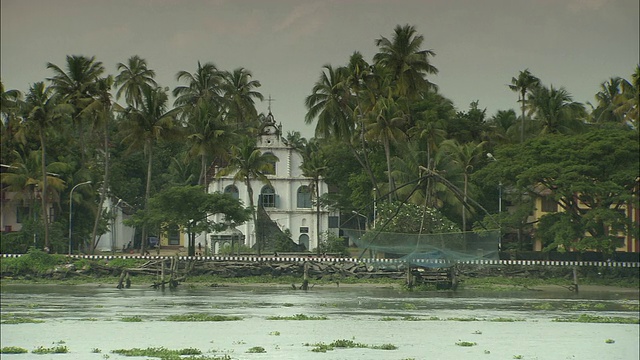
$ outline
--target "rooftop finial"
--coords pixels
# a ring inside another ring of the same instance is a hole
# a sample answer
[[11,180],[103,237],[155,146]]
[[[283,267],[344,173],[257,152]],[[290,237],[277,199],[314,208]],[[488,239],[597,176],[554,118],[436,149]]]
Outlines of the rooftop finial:
[[269,95],[269,96],[267,100],[268,102],[268,112],[271,113],[271,103],[276,100],[272,98],[270,94]]

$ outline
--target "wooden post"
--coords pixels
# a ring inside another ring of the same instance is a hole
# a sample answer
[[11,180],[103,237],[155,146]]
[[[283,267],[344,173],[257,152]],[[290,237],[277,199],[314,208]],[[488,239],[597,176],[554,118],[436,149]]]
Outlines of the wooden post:
[[161,268],[161,286],[162,290],[165,290],[165,261],[166,260],[162,259]]
[[411,266],[408,263],[407,265],[406,280],[406,284],[409,289],[413,288],[414,284],[414,280]]
[[305,261],[303,267],[304,265],[303,276],[303,282],[301,288],[303,290],[308,290],[308,283],[309,285],[308,275],[309,265],[307,261]]
[[456,290],[458,285],[457,272],[457,265],[455,265],[450,268],[450,269],[451,289],[455,291]]
[[574,287],[573,291],[577,293],[579,289],[578,283],[577,268],[578,267],[573,267],[573,287]]

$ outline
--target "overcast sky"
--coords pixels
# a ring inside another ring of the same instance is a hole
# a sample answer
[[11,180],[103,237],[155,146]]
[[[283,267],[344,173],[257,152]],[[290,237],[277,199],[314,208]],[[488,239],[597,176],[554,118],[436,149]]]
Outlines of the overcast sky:
[[[304,98],[309,95],[323,65],[344,66],[354,51],[360,51],[369,62],[376,51],[374,40],[382,36],[390,38],[396,25],[411,24],[425,37],[424,48],[433,50],[437,55],[431,60],[440,72],[430,80],[438,85],[442,94],[451,99],[459,110],[467,110],[470,102],[478,100],[481,108],[486,108],[489,116],[502,109],[518,108],[516,95],[507,87],[512,77],[527,68],[546,85],[563,86],[580,102],[592,101],[601,83],[616,75],[629,79],[639,59],[639,0],[261,0],[0,0],[0,77],[6,89],[28,90],[29,85],[53,75],[45,66],[48,61],[64,68],[66,55],[94,56],[105,65],[108,73],[116,75],[116,64],[136,54],[146,59],[150,68],[155,70],[160,86],[176,87],[175,73],[182,70],[194,72],[198,62],[212,62],[222,70],[245,67],[262,83],[261,94],[273,97],[272,111],[276,120],[283,123],[284,131],[300,131],[304,137],[312,137],[315,125],[304,125]],[[267,112],[267,101],[256,104],[259,112]]]

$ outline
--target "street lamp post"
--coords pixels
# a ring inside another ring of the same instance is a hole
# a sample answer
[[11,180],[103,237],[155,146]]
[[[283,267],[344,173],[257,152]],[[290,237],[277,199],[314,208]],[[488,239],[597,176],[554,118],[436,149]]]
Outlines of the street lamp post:
[[68,250],[68,254],[70,257],[72,250],[72,208],[73,203],[72,199],[73,191],[78,187],[82,185],[91,184],[91,181],[85,181],[87,182],[80,183],[74,186],[70,192],[69,201],[69,239]]

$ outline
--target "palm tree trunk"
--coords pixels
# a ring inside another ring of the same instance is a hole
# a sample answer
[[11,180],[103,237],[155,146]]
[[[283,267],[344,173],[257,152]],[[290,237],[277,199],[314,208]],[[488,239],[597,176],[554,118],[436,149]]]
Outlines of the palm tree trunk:
[[41,146],[41,168],[43,179],[43,188],[41,194],[42,212],[44,231],[44,244],[45,248],[50,249],[48,223],[47,195],[48,189],[47,183],[46,160],[46,153],[44,131],[42,128],[39,131]]
[[249,202],[252,213],[253,222],[254,230],[253,228],[254,237],[256,241],[256,245],[257,255],[261,257],[261,246],[260,239],[258,239],[257,234],[257,219],[256,210],[255,210],[253,197],[254,195],[253,190],[250,184],[250,179],[246,177],[245,181],[245,185],[246,184],[249,197]]
[[[149,159],[148,161],[147,178],[145,196],[145,212],[149,211],[148,210],[148,206],[149,202],[151,185],[152,167],[152,146],[151,141],[149,138],[146,142],[145,146],[148,152]],[[148,230],[146,224],[143,224],[142,233],[141,246],[141,250],[140,254],[144,255],[146,251],[147,232]]]
[[[94,254],[100,239],[96,241],[97,229],[102,215],[104,202],[105,202],[107,190],[109,185],[109,161],[110,157],[109,150],[108,118],[108,114],[104,122],[104,147],[105,155],[104,176],[100,194],[100,198],[98,206],[97,212],[92,231],[91,242],[91,254]],[[116,249],[112,248],[111,250],[113,251]]]
[[321,219],[320,212],[319,190],[318,185],[319,187],[319,179],[315,177],[314,181],[316,204],[316,225],[317,247],[317,254],[320,255],[320,246],[321,238],[320,233],[321,229],[320,224]]
[[391,203],[393,200],[395,196],[395,186],[394,181],[392,175],[391,166],[390,145],[388,139],[389,138],[385,138],[384,143],[385,154],[387,163],[388,174],[389,186],[389,202]]
[[521,143],[524,142],[524,137],[525,117],[525,100],[526,92],[525,94],[526,88],[523,88],[523,90],[521,94],[521,99],[522,103],[521,108],[522,112],[521,127]]

